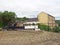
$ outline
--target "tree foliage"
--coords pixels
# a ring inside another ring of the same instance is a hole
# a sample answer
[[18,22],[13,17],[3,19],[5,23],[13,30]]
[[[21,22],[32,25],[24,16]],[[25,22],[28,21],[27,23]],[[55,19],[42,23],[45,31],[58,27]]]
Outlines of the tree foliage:
[[15,18],[16,14],[13,12],[3,11],[5,12],[0,12],[0,25],[1,23],[0,27],[1,25],[5,26],[9,23],[11,22],[15,22]]
[[4,26],[1,24],[3,23],[2,20],[2,12],[0,12],[0,27]]
[[17,18],[18,21],[23,22],[29,19],[25,17],[21,18]]
[[60,28],[60,20],[56,20],[56,22]]
[[57,27],[57,26],[53,28],[53,32],[60,32],[60,27]]

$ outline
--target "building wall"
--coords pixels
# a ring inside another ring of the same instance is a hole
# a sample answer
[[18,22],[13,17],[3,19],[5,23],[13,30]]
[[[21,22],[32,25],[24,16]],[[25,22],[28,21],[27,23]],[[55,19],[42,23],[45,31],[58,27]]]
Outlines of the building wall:
[[19,22],[17,22],[16,27],[23,27],[23,23]]
[[38,21],[41,23],[47,23],[48,21],[47,17],[48,19],[48,15],[45,14],[47,13],[43,13],[43,12],[39,14],[38,17]]
[[55,21],[55,17],[54,17],[50,15],[48,15],[48,24],[51,28],[55,27],[55,23],[56,25]]
[[38,25],[36,25],[40,22],[25,22],[24,25],[24,29],[38,29]]
[[24,29],[38,29],[38,25],[26,25],[28,26],[24,26]]
[[52,16],[44,12],[41,12],[38,16],[38,21],[43,24],[50,26],[51,28],[55,27],[55,17]]

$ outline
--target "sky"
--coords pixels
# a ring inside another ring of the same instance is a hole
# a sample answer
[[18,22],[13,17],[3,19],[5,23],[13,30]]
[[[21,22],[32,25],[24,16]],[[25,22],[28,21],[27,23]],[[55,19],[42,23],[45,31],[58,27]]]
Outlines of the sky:
[[60,19],[60,0],[0,0],[0,11],[11,11],[16,13],[17,17],[29,17],[30,18],[37,17],[38,14],[42,12],[42,11],[47,13],[55,17],[57,18],[55,19]]

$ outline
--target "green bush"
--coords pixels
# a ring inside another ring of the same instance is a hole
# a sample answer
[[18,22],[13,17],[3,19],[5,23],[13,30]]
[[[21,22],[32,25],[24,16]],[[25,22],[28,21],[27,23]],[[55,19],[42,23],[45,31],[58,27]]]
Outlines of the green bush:
[[3,25],[1,21],[0,24],[0,28],[4,26]]
[[60,27],[54,27],[53,30],[53,32],[60,32]]
[[41,30],[50,31],[52,29],[48,26],[43,24],[38,24],[38,26]]
[[50,28],[49,26],[42,24],[38,24],[38,27],[42,30],[54,32],[58,32],[56,33],[60,32],[60,27],[58,27]]

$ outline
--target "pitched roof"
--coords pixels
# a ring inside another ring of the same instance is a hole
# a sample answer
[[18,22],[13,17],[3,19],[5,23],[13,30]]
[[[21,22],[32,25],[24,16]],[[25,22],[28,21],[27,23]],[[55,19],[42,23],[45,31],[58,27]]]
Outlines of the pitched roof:
[[40,12],[46,14],[47,14],[47,15],[52,17],[55,18],[55,17],[45,12]]
[[27,22],[35,22],[33,21],[37,22],[38,20],[38,18],[28,18]]

